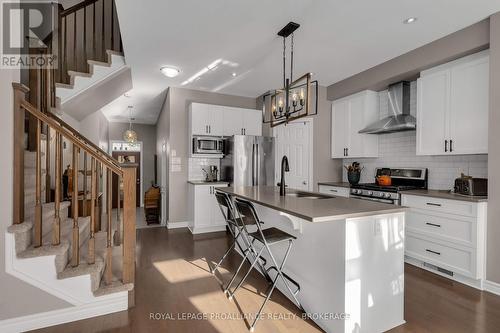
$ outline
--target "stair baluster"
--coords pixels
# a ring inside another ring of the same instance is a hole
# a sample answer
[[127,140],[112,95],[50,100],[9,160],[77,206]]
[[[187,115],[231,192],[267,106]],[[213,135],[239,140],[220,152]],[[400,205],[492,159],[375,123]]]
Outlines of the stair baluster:
[[82,216],[87,216],[87,154],[84,150],[83,155],[83,161],[84,165],[83,170],[83,189],[82,212]]
[[79,157],[79,149],[77,145],[73,143],[73,175],[72,180],[73,188],[72,199],[73,221],[72,249],[71,267],[77,267],[79,264],[79,237],[78,204],[78,179]]
[[[95,206],[95,218],[94,231],[102,231],[101,224],[102,211],[98,198],[99,197],[96,197]],[[96,161],[96,180],[95,178],[96,186],[96,195],[97,196],[100,190],[100,179],[102,179],[102,164],[98,161]]]
[[61,194],[62,168],[62,138],[60,133],[56,133],[55,136],[55,193],[54,204],[55,210],[54,214],[53,231],[53,235],[52,244],[55,246],[60,244],[61,230],[60,208]]
[[46,130],[46,138],[45,159],[45,169],[46,173],[45,178],[45,202],[48,202],[47,203],[51,201],[51,194],[50,190],[51,186],[50,163],[50,137],[51,131],[50,127],[47,125],[45,126]]
[[105,283],[110,285],[112,281],[112,172],[108,167],[106,176],[107,180],[106,192],[107,212],[107,237],[106,260],[106,266],[104,275]]
[[117,179],[117,212],[116,217],[117,221],[115,234],[114,237],[114,242],[115,246],[119,246],[121,243],[121,207],[120,209],[121,203],[121,178],[118,174]]
[[41,125],[42,127],[41,121],[37,118],[36,137],[36,173],[35,178],[36,178],[35,201],[34,228],[35,231],[34,236],[34,247],[40,247],[42,244],[42,216],[41,193],[41,176],[42,178],[41,169]]
[[96,214],[96,207],[97,177],[96,162],[95,158],[91,157],[91,202],[90,204],[91,208],[90,217],[91,215],[90,226],[90,235],[88,251],[88,264],[95,264],[95,236]]

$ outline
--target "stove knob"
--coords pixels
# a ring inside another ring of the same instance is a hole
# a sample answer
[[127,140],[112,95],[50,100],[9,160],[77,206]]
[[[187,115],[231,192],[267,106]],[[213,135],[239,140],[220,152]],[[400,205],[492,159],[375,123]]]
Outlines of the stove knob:
[[380,191],[379,196],[383,198],[386,194],[385,195],[382,191],[381,193]]
[[390,193],[386,193],[385,196],[387,198],[391,198],[391,194]]
[[373,195],[373,191],[368,191],[368,195],[372,196]]

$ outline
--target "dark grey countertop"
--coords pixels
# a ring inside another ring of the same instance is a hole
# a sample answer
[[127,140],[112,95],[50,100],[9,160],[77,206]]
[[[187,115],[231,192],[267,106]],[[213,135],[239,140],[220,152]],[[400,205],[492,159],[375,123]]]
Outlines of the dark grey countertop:
[[229,185],[230,183],[226,181],[215,181],[211,182],[201,181],[188,181],[189,184],[194,185]]
[[406,195],[404,194],[413,195],[431,197],[445,199],[464,201],[471,202],[487,202],[488,200],[487,196],[469,196],[457,194],[453,193],[448,190],[410,190],[408,191],[402,191],[401,194]]
[[350,188],[350,183],[346,182],[318,182],[318,185],[334,186],[339,187],[343,187]]
[[[348,198],[331,196],[327,196],[316,193],[319,196],[327,197],[323,199],[314,199],[301,197],[287,196],[283,197],[279,195],[279,188],[270,186],[248,186],[233,188],[234,187],[221,188],[220,191],[225,192],[231,195],[242,198],[269,208],[277,210],[300,218],[312,222],[322,222],[375,215],[396,213],[406,211],[405,207],[352,198]],[[288,189],[286,193],[298,193],[294,190]]]

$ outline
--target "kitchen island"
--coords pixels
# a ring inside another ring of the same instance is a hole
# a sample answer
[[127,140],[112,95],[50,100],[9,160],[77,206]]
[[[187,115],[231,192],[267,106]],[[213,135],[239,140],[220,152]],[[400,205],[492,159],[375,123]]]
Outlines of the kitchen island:
[[[287,274],[300,284],[301,289],[298,297],[308,315],[326,332],[383,332],[404,323],[404,228],[405,208],[398,206],[361,200],[323,195],[316,193],[288,190],[286,196],[279,196],[279,188],[267,186],[255,186],[251,187],[223,188],[217,189],[234,197],[252,201],[265,228],[276,227],[297,237],[284,269]],[[286,247],[285,244],[273,247],[274,255],[282,259]],[[278,284],[278,288],[287,297],[291,298],[283,285]]]

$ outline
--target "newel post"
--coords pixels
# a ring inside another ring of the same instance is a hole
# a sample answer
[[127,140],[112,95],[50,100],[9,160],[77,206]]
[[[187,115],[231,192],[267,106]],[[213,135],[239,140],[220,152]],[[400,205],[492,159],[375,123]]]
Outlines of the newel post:
[[18,224],[24,222],[24,153],[25,149],[24,144],[24,124],[25,114],[24,110],[21,106],[21,102],[25,100],[25,95],[29,92],[29,88],[22,84],[13,82],[12,84],[14,92],[14,113],[13,117],[14,127],[13,136],[14,134],[13,165],[13,223]]
[[[123,170],[123,275],[122,279],[124,284],[129,283],[135,284],[135,263],[136,231],[136,168],[129,168],[125,167]],[[135,292],[133,290],[129,292],[129,307],[133,307],[135,304]]]

